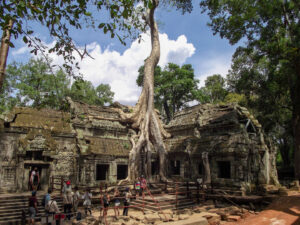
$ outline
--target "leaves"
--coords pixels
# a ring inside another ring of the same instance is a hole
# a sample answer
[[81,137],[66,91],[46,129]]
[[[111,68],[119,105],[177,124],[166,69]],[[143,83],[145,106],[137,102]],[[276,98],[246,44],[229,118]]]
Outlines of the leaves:
[[[159,66],[155,67],[154,78],[154,95],[155,106],[165,115],[167,122],[171,120],[174,114],[174,113],[187,106],[188,102],[195,100],[199,96],[196,90],[198,90],[197,85],[199,81],[194,77],[194,70],[190,64],[183,65],[182,67],[173,63],[169,63],[163,70],[163,72]],[[143,66],[139,68],[139,75],[136,81],[139,87],[143,85],[144,68]]]

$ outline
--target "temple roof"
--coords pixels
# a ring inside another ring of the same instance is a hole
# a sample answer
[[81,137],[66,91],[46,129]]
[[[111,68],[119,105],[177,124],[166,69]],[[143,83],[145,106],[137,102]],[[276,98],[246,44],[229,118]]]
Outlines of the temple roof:
[[21,128],[35,128],[47,130],[58,133],[72,133],[74,132],[70,123],[70,113],[48,109],[38,109],[27,107],[16,107],[9,113],[5,115],[5,122],[9,123],[10,127]]

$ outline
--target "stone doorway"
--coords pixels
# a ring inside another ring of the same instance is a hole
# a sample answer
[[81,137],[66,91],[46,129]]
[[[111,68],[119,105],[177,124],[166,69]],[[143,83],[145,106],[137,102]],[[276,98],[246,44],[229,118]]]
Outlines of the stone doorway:
[[30,183],[30,177],[31,173],[34,169],[36,167],[38,168],[40,179],[40,183],[38,189],[39,190],[47,191],[47,190],[49,186],[50,177],[49,163],[25,163],[24,166],[24,174],[23,187],[27,188],[27,190],[31,190]]

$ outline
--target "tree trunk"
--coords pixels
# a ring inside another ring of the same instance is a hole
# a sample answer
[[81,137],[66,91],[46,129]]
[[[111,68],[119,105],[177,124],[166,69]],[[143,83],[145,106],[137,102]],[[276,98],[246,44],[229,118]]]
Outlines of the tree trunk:
[[[154,70],[160,58],[160,50],[159,35],[157,25],[154,19],[154,13],[155,9],[158,5],[158,0],[152,0],[153,8],[148,10],[148,14],[145,20],[147,24],[150,28],[152,49],[149,57],[145,60],[144,73],[143,88],[137,104],[133,109],[131,113],[125,113],[121,110],[118,110],[123,121],[131,124],[132,128],[138,130],[138,134],[131,138],[132,148],[129,155],[129,159],[128,176],[127,181],[135,181],[139,176],[144,175],[148,180],[151,176],[151,165],[152,145],[157,152],[159,160],[159,175],[161,180],[166,180],[166,149],[163,142],[163,138],[171,136],[163,129],[162,124],[154,108]],[[144,152],[143,156],[145,157],[144,164],[141,160],[141,153]]]
[[[300,180],[300,94],[297,93],[296,97],[294,98],[293,117],[293,127],[294,145],[294,160],[295,178],[299,180]],[[298,78],[298,87],[297,92],[300,92],[300,78]]]
[[283,163],[284,168],[286,168],[290,166],[290,159],[289,155],[290,151],[290,145],[288,141],[288,137],[283,137],[280,142],[279,148]]
[[209,163],[208,152],[203,152],[202,155],[203,164],[204,168],[204,175],[203,184],[207,186],[210,186],[211,184],[211,178],[210,167]]
[[0,52],[0,92],[2,92],[5,78],[5,74],[7,58],[8,57],[9,45],[11,35],[11,31],[10,31],[13,25],[13,20],[10,19],[8,24],[5,30],[3,30],[3,33],[1,41]]
[[293,105],[293,113],[292,117],[293,127],[294,149],[294,164],[295,178],[299,180],[300,180],[300,67],[298,63],[296,66],[297,75],[293,83],[295,84],[291,87],[293,87],[291,90],[291,97]]
[[171,119],[170,111],[167,100],[164,100],[163,105],[165,113],[166,113],[167,123],[169,123]]

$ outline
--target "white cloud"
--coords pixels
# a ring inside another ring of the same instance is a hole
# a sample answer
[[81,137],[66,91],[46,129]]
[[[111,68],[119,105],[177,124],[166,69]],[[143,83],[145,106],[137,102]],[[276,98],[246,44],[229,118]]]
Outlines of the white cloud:
[[209,76],[216,74],[220,74],[225,78],[231,65],[231,59],[232,53],[227,53],[229,54],[219,55],[213,54],[208,57],[205,59],[196,60],[199,62],[195,67],[195,74],[200,81],[200,85],[198,86],[204,86],[205,79]]
[[[141,44],[136,39],[126,51],[122,54],[116,51],[107,48],[103,50],[96,41],[86,46],[89,53],[94,59],[88,57],[80,61],[80,72],[84,74],[84,79],[91,81],[95,87],[101,83],[110,84],[112,91],[115,92],[115,96],[114,100],[126,104],[134,105],[137,101],[140,94],[141,89],[137,87],[136,82],[139,67],[143,65],[145,59],[149,56],[151,49],[151,44],[150,35],[146,34],[143,34]],[[159,65],[163,67],[169,62],[177,63],[181,65],[185,62],[187,58],[192,56],[195,51],[193,44],[189,43],[184,35],[179,36],[176,40],[170,40],[166,34],[160,34],[161,54]],[[49,56],[53,59],[53,64],[62,64],[63,59],[53,54]],[[47,46],[54,45],[52,43]]]
[[12,55],[15,56],[24,54],[29,52],[29,48],[25,45],[24,46],[16,50],[12,51]]

